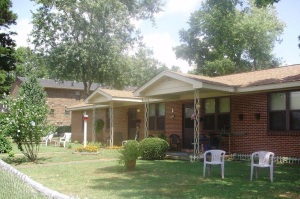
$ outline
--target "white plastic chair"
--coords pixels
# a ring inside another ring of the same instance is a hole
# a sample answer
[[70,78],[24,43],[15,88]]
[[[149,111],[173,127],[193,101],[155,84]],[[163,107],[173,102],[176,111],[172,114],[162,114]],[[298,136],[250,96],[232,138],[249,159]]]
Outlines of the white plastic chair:
[[66,143],[71,141],[71,137],[72,133],[64,133],[64,135],[61,139],[60,137],[59,143],[59,147],[62,142],[65,149]]
[[270,168],[270,179],[272,183],[273,181],[273,166],[274,154],[273,152],[265,151],[258,151],[253,153],[252,152],[251,159],[251,174],[250,181],[252,181],[253,176],[253,172],[254,166],[256,169],[256,180],[258,177],[258,168]]
[[[209,150],[204,153],[204,162],[203,177],[205,177],[206,167],[207,163],[209,166],[209,174],[210,176],[211,169],[211,165],[221,165],[221,175],[223,179],[224,177],[224,168],[225,154],[226,152],[222,150]],[[211,161],[207,160],[207,157],[210,153],[210,160]]]
[[51,141],[54,135],[55,134],[51,133],[46,136],[42,138],[42,143],[45,143],[45,146],[47,146],[49,140],[49,143],[51,143]]

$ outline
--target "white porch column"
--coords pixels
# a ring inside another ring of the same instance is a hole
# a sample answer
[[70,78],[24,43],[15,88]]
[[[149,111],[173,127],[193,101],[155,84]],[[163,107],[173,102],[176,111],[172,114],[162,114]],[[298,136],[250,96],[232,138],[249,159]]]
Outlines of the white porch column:
[[199,90],[195,90],[194,93],[194,111],[196,118],[195,116],[194,123],[194,158],[199,157],[199,152],[200,154],[199,147],[199,134],[200,126],[199,122],[200,114],[200,92]]
[[143,99],[145,107],[144,114],[144,126],[145,138],[147,138],[149,133],[149,98],[144,98],[144,101]]
[[113,145],[114,130],[114,123],[113,118],[114,120],[113,113],[114,109],[113,106],[113,102],[111,102],[110,105],[110,147],[114,146]]
[[92,129],[92,142],[95,142],[95,136],[96,138],[95,134],[96,136],[95,127],[96,115],[95,106],[93,106],[93,114]]

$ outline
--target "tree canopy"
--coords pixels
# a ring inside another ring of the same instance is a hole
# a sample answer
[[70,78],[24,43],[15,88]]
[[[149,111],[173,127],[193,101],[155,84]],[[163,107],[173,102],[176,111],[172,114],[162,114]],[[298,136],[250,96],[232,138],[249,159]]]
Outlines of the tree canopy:
[[33,50],[28,47],[20,47],[15,50],[16,63],[16,76],[20,76],[25,77],[33,74],[38,78],[40,78],[49,77],[48,72],[48,70],[45,61],[41,55],[36,54]]
[[272,5],[275,3],[277,3],[281,0],[255,0],[255,5],[258,7],[265,7],[271,4]]
[[34,39],[33,41],[39,53],[43,53],[47,57],[47,61],[52,71],[56,77],[61,79],[82,81],[84,84],[86,95],[88,95],[92,83],[95,82],[102,84],[110,84],[121,85],[118,81],[118,75],[124,66],[124,58],[129,51],[140,41],[140,34],[131,21],[147,19],[154,20],[154,14],[160,12],[162,4],[160,0],[89,0],[85,1],[79,0],[34,0],[38,3],[41,3],[41,7],[33,15],[33,22],[34,26],[32,34]]
[[200,9],[192,14],[188,22],[189,29],[180,31],[179,33],[182,44],[174,48],[177,57],[188,61],[196,66],[194,73],[215,76],[264,68],[273,67],[278,65],[279,59],[275,58],[272,52],[275,42],[278,41],[280,35],[283,33],[284,23],[278,20],[274,7],[258,8],[253,5],[253,0],[247,3],[236,0],[225,0],[221,1],[213,0],[207,0],[202,5]]
[[15,68],[15,63],[16,61],[14,55],[15,46],[16,46],[15,42],[11,37],[11,36],[17,34],[14,32],[9,30],[11,25],[15,25],[16,23],[17,15],[13,13],[10,9],[12,6],[12,4],[10,0],[1,0],[0,3],[0,31],[1,29],[0,36],[0,94],[5,93],[3,92],[8,92],[11,84],[11,75],[9,72],[14,70]]

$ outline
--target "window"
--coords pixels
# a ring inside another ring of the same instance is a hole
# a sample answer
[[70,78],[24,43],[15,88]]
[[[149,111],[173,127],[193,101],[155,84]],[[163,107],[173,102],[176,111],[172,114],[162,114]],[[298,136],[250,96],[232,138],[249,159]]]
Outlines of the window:
[[273,93],[269,95],[269,129],[271,130],[286,131],[300,130],[300,91],[294,91],[292,92],[283,92]]
[[228,130],[230,126],[230,97],[223,97],[221,98],[217,98],[203,99],[203,130],[220,130],[224,129]]
[[65,116],[70,116],[70,111],[69,111],[65,109]]
[[53,116],[54,116],[54,109],[51,109],[50,111],[50,115]]
[[160,103],[156,104],[150,104],[149,107],[149,130],[164,130],[165,128],[165,104],[163,103]]

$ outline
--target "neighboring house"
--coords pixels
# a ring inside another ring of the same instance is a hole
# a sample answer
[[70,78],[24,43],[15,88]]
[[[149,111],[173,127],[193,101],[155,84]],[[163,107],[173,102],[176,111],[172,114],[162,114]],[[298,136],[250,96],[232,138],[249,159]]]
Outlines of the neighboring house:
[[[66,107],[71,106],[80,102],[84,101],[84,88],[82,82],[66,81],[58,81],[51,79],[39,79],[40,84],[45,90],[47,94],[47,102],[51,111],[49,115],[48,120],[53,124],[57,126],[70,126],[71,120],[70,112],[66,110]],[[25,77],[17,77],[10,91],[10,95],[16,96],[21,85],[25,81]],[[91,86],[91,91],[94,91],[98,86],[96,83]]]
[[[88,125],[88,135],[92,133],[93,129],[92,120],[96,118],[102,118],[105,122],[105,130],[104,137],[109,139],[109,145],[121,144],[120,140],[134,139],[135,131],[139,131],[139,139],[152,135],[157,136],[163,133],[167,138],[172,134],[177,134],[181,139],[181,149],[193,149],[198,152],[202,148],[193,144],[200,142],[204,149],[213,148],[221,148],[230,153],[244,153],[248,154],[258,150],[267,150],[272,151],[279,156],[300,157],[300,65],[294,65],[283,67],[217,77],[209,77],[166,71],[162,72],[132,93],[128,92],[97,89],[84,101],[91,107],[69,107],[72,112],[72,130],[77,130],[83,126],[82,115],[85,110],[90,116],[91,121]],[[82,141],[83,131],[76,132],[78,141]]]

